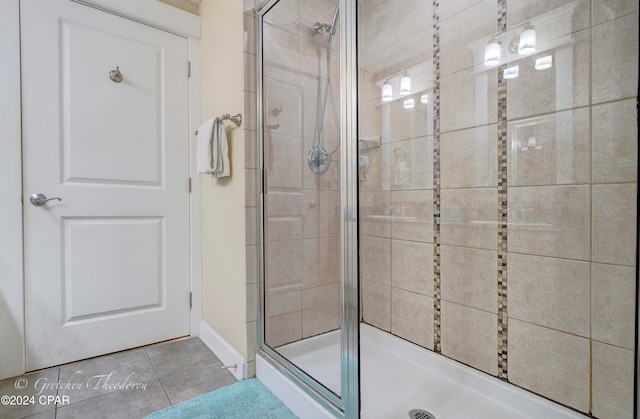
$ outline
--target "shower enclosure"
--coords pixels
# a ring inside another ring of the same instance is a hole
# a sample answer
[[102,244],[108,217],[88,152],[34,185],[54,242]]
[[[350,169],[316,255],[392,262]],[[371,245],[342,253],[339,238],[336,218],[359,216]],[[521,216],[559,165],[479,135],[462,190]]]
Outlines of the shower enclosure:
[[637,319],[638,1],[602,0],[454,0],[445,2],[416,0],[268,0],[256,9],[260,187],[260,358],[332,415],[353,418],[455,417],[633,418],[636,412]]
[[[358,396],[358,289],[355,256],[357,228],[355,214],[346,215],[342,209],[355,207],[357,185],[348,183],[355,169],[344,166],[353,159],[348,147],[343,146],[347,126],[339,122],[345,113],[344,93],[348,74],[341,62],[346,40],[340,23],[349,17],[349,11],[340,8],[336,0],[267,2],[258,14],[258,52],[262,64],[257,67],[258,90],[263,93],[258,103],[259,135],[259,149],[261,173],[261,227],[259,233],[262,250],[260,294],[262,298],[259,340],[263,356],[268,357],[303,387],[312,386],[319,402],[336,414],[351,411],[351,416],[357,415],[357,404],[344,402]],[[317,344],[308,339],[314,337],[323,341]]]

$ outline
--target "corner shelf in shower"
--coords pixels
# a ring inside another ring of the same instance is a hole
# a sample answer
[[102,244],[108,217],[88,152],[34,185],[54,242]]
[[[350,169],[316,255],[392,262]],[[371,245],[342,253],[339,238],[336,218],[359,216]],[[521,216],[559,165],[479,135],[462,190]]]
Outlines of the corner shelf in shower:
[[374,137],[360,137],[359,141],[364,143],[366,145],[365,149],[370,149],[380,147],[380,142],[381,138],[380,136],[376,136]]

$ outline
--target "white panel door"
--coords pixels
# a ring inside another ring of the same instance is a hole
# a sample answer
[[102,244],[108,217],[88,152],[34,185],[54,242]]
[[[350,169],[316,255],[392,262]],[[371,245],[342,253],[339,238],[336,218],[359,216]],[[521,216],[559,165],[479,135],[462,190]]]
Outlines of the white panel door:
[[[187,39],[67,0],[29,0],[21,2],[22,85],[23,103],[24,221],[27,371],[42,368],[189,334],[189,263],[188,50]],[[60,198],[39,206],[31,204],[29,195],[37,193]],[[110,72],[119,69],[123,80],[113,81]]]

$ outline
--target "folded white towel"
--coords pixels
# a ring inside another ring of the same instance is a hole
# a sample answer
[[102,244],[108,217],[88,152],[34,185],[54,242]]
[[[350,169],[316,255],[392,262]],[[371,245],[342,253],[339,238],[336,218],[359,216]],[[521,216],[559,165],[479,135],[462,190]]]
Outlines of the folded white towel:
[[230,166],[228,152],[228,144],[224,122],[215,117],[204,122],[198,130],[197,137],[197,173],[211,174],[215,178],[230,176]]
[[216,119],[212,118],[204,122],[199,128],[197,132],[197,173],[213,173],[212,146],[212,134]]
[[216,119],[214,125],[214,132],[212,144],[213,157],[213,177],[218,178],[230,176],[230,166],[228,152],[228,145],[225,127],[223,120]]

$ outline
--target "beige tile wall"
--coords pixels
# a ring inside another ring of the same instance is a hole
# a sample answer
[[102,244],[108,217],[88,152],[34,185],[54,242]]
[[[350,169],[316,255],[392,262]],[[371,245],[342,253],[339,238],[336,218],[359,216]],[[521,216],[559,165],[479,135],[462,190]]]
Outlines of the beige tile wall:
[[391,333],[401,337],[429,349],[433,349],[433,298],[422,294],[404,290],[399,288],[391,287]]
[[634,121],[636,113],[636,99],[627,99],[593,106],[592,111],[594,121],[607,121],[607,123],[593,124],[592,161],[593,183],[635,182],[637,171],[638,138],[637,125]]
[[475,128],[443,133],[441,147],[441,166],[442,176],[441,183],[443,188],[488,187],[495,187],[497,183],[497,131],[496,124]]
[[[585,107],[545,115],[536,117],[513,120],[508,123],[509,140],[508,161],[508,185],[513,186],[544,185],[577,184],[587,184],[590,180],[590,161],[591,149],[590,142],[591,138],[590,131],[590,107]],[[536,145],[539,149],[526,146],[530,137],[536,138]]]
[[[307,165],[307,153],[314,143],[321,99],[317,92],[324,87],[325,63],[325,36],[312,31],[315,21],[330,22],[335,5],[333,1],[283,0],[265,15],[263,36],[264,48],[264,163],[267,179],[267,193],[265,197],[265,340],[270,346],[275,347],[339,328],[339,264],[340,260],[338,240],[339,226],[339,184],[334,175],[337,164],[333,162],[327,172],[319,175],[311,172]],[[323,138],[327,139],[327,148],[336,146],[336,123],[328,105],[324,123]],[[337,96],[337,59],[334,53],[332,70],[334,90]],[[336,49],[339,34],[333,42]]]
[[490,374],[497,375],[498,368],[496,361],[497,335],[497,314],[454,303],[444,300],[442,304],[442,354]]
[[635,359],[633,351],[614,346],[604,344],[592,340],[592,361],[593,389],[592,412],[595,417],[604,418],[633,418],[633,397],[634,393],[630,391],[634,386],[633,372],[635,368]]
[[590,216],[590,209],[589,200],[590,188],[586,185],[574,186],[514,187],[509,188],[509,213],[508,248],[510,252],[585,260],[589,260]]
[[563,35],[571,38],[570,44],[557,48],[554,52],[555,67],[559,71],[539,71],[534,68],[535,61],[541,55],[535,55],[518,60],[520,76],[515,79],[509,80],[507,84],[508,93],[507,110],[510,121],[589,105],[589,48],[590,34],[588,29],[579,32]]
[[497,231],[497,133],[495,123],[497,119],[497,71],[493,69],[478,71],[478,65],[482,65],[482,57],[469,47],[478,39],[494,35],[496,31],[496,6],[485,0],[469,2],[453,2],[441,5],[440,57],[441,67],[441,139],[440,156],[441,180],[441,235],[442,339],[442,353],[489,373],[496,375],[497,325]]
[[497,213],[496,209],[497,195],[497,188],[479,188],[449,189],[441,188],[441,240],[442,244],[462,246],[495,250],[497,245]]
[[[611,120],[611,124],[593,125],[593,159],[594,183],[632,182],[636,179],[637,153],[637,126],[632,120],[636,114],[634,106],[630,106],[636,100],[620,100],[635,97],[637,85],[635,77],[628,73],[638,74],[637,60],[629,60],[628,57],[636,52],[638,47],[638,6],[637,2],[626,1],[609,4],[600,0],[593,3],[593,22],[592,35],[594,37],[593,54],[600,54],[601,59],[592,61],[593,80],[592,91],[594,104],[614,100],[614,102],[593,106],[593,116]],[[593,229],[597,232],[592,251],[594,261],[626,265],[633,265],[632,249],[626,248],[635,237],[628,224],[635,222],[630,212],[635,210],[635,189],[632,184],[622,185],[610,185],[594,186],[593,195],[594,214],[593,219]],[[624,36],[626,40],[624,44],[614,48]],[[609,77],[610,74],[620,74],[616,77]]]
[[[591,64],[593,73],[592,92],[594,104],[631,97],[637,95],[637,87],[638,61],[628,59],[638,53],[638,3],[632,1],[607,2],[600,0],[594,2],[594,12],[598,10],[604,12],[593,18],[607,18],[611,20],[595,23],[591,28],[593,41],[592,50],[593,59]],[[627,11],[634,11],[627,14],[622,14]]]
[[[428,190],[418,190],[396,191],[391,192],[391,205],[400,209],[405,214],[405,218],[399,217],[389,222],[391,230],[391,238],[398,240],[403,240],[417,242],[428,243],[433,241],[433,190]],[[420,206],[415,204],[420,202]]]
[[[367,39],[359,49],[362,62],[359,72],[360,137],[380,137],[380,146],[360,147],[360,153],[366,156],[369,163],[367,177],[360,181],[360,269],[362,281],[362,317],[365,322],[428,348],[433,348],[433,188],[433,105],[420,103],[420,94],[414,94],[415,106],[411,111],[403,107],[403,98],[382,104],[380,100],[380,87],[386,79],[426,60],[431,48],[423,41],[432,37],[431,28],[423,25],[431,17],[431,2],[415,2],[411,0],[402,0],[392,5],[388,2],[369,2],[361,4],[360,13],[364,13],[369,24],[359,26],[361,39]],[[421,84],[417,78],[413,78],[414,89]],[[431,85],[422,83],[420,89],[429,89]],[[403,13],[406,8],[411,8],[412,14]],[[400,176],[401,170],[406,170],[406,175]]]
[[[459,10],[448,18],[446,11],[448,6],[441,5],[440,42],[442,46],[441,51],[441,75],[446,76],[466,70],[472,69],[475,65],[482,64],[482,57],[477,57],[468,45],[473,43],[477,38],[483,37],[496,31],[496,14],[495,1],[491,0],[476,1],[472,4]],[[464,2],[445,2],[460,5]],[[473,82],[473,77],[468,79]],[[459,75],[464,76],[464,72]]]
[[635,266],[635,251],[634,246],[636,242],[635,238],[636,210],[636,197],[637,189],[636,184],[629,183],[625,184],[616,184],[594,185],[592,189],[592,257],[593,261],[629,266]]
[[586,262],[573,260],[541,257],[525,254],[510,253],[508,262],[509,272],[509,283],[508,298],[509,316],[512,318],[588,338],[590,333],[590,276],[589,272],[590,264]]
[[[522,57],[508,55],[520,68],[520,77],[507,81],[507,170],[508,224],[507,233],[508,381],[578,410],[602,418],[619,418],[632,416],[636,292],[635,287],[637,143],[638,1],[537,0],[525,2],[507,0],[507,35],[503,39],[503,59],[510,38],[530,22],[538,22],[538,46],[554,53],[552,70],[534,70],[535,59],[544,54]],[[387,77],[415,64],[405,50],[415,48],[413,59],[431,60],[431,40],[416,47],[409,32],[424,33],[432,23],[430,16],[420,23],[414,14],[393,12],[389,2],[360,2],[360,128],[367,136],[381,135],[382,145],[369,151],[368,180],[360,182],[360,231],[363,321],[427,348],[434,349],[433,225],[434,182],[433,107],[402,109],[402,101],[380,103],[380,88]],[[440,1],[440,148],[439,152],[441,219],[440,231],[441,331],[442,354],[493,375],[498,375],[498,224],[498,70],[484,68],[481,54],[489,38],[496,35],[497,3],[489,0]],[[409,162],[410,175],[403,183],[396,180],[398,161]],[[403,33],[403,24],[413,29]]]
[[[632,417],[635,283],[637,144],[636,101],[638,65],[638,3],[634,0],[537,0],[525,3],[507,0],[508,35],[521,30],[524,24],[552,11],[570,12],[546,33],[540,26],[539,45],[554,45],[554,68],[542,72],[532,69],[537,55],[517,59],[521,77],[507,81],[508,153],[508,381],[601,419]],[[401,5],[385,1],[363,2],[360,9],[360,136],[381,138],[381,146],[368,149],[368,177],[360,182],[361,282],[363,321],[430,349],[434,349],[433,244],[434,161],[432,104],[403,110],[402,101],[381,104],[380,87],[386,78],[431,58],[431,2],[404,0]],[[497,69],[484,69],[475,41],[497,35],[495,2],[488,0],[459,0],[440,3],[441,81],[440,147],[442,354],[496,376],[497,372],[497,175]],[[311,175],[304,162],[316,131],[319,73],[323,71],[324,41],[307,30],[316,21],[330,21],[333,5],[284,0],[277,5],[283,10],[266,27],[266,123],[281,126],[265,132],[270,186],[268,228],[267,340],[275,346],[330,330],[338,326],[337,250],[339,191],[331,168],[325,176]],[[250,72],[254,53],[252,16],[245,14],[246,97],[256,98]],[[255,172],[255,120],[246,123],[246,177]],[[398,180],[398,163],[406,163],[410,174]],[[247,193],[248,224],[256,200]],[[335,138],[335,125],[329,116],[326,131]],[[248,280],[248,299],[255,300],[254,283]],[[255,245],[248,245],[247,260],[255,260]],[[255,278],[255,268],[248,266],[247,278]],[[247,179],[247,191],[256,185]],[[245,0],[246,11],[255,5]],[[281,114],[268,113],[282,107]]]
[[480,249],[459,246],[441,245],[441,264],[442,296],[443,300],[492,313],[497,313],[497,252],[492,250]]
[[[245,216],[246,220],[245,231],[247,238],[245,251],[246,257],[246,277],[247,342],[249,366],[254,370],[247,375],[254,376],[255,368],[255,356],[258,348],[258,335],[257,326],[259,313],[258,312],[258,262],[257,245],[258,241],[257,228],[257,198],[259,192],[257,182],[257,162],[256,157],[257,147],[255,101],[256,90],[255,75],[256,62],[255,51],[255,29],[253,9],[254,7],[253,0],[246,0],[243,6],[243,37],[244,67],[244,85],[245,107],[243,114],[243,123],[245,143],[244,152],[245,187]],[[254,103],[248,103],[247,100],[254,100]]]
[[363,321],[380,329],[387,331],[391,331],[391,286],[388,284],[384,284],[373,281],[369,281],[365,279],[361,279],[362,307],[362,313]]
[[510,319],[509,324],[509,381],[584,412],[589,412],[590,382],[590,339],[580,337],[534,324]]
[[498,303],[497,279],[498,257],[497,249],[498,219],[497,202],[498,198],[497,87],[497,68],[477,70],[484,60],[470,47],[479,39],[496,33],[496,13],[495,1],[483,0],[471,2],[455,2],[441,7],[440,34],[440,150],[433,153],[440,167],[440,283],[442,304],[441,313],[441,346],[442,354],[490,374],[497,375],[498,319],[497,313]]
[[[509,322],[509,381],[581,411],[602,418],[631,418],[633,409],[633,360],[630,351],[634,348],[636,291],[635,287],[637,143],[637,117],[635,102],[637,91],[638,7],[630,2],[607,2],[594,0],[589,23],[589,1],[562,4],[573,8],[570,28],[559,25],[556,39],[571,39],[571,43],[554,49],[554,71],[535,71],[526,59],[521,61],[521,76],[508,82],[509,156],[508,302]],[[540,148],[521,149],[529,137],[535,137]],[[541,0],[534,3],[544,6],[551,2]],[[533,83],[521,83],[530,75]],[[529,73],[522,73],[522,67],[529,67]]]
[[476,76],[471,68],[452,73],[453,74],[442,75],[441,84],[441,133],[472,127],[479,127],[489,124],[494,124],[497,120],[497,70],[493,69]]
[[391,261],[391,285],[395,288],[399,288],[424,295],[433,296],[433,245],[429,243],[424,243],[401,240],[391,240],[391,247],[392,256]]
[[636,300],[635,295],[635,268],[631,267],[592,263],[591,268],[591,287],[592,291],[591,308],[592,314],[591,335],[594,340],[630,350],[634,350],[635,322],[631,314],[635,308]]

